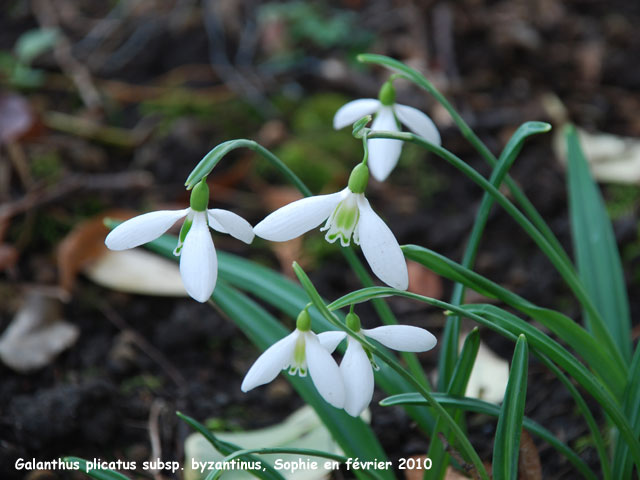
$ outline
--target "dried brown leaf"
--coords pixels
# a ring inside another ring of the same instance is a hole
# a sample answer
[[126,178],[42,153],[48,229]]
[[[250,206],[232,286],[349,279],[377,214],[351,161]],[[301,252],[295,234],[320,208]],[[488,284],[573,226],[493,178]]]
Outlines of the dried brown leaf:
[[416,262],[412,261],[408,261],[407,263],[409,278],[409,291],[421,295],[437,299],[441,299],[443,292],[442,282],[440,277],[435,273]]
[[542,471],[539,453],[529,433],[523,430],[521,435],[520,444],[520,451],[518,463],[518,474],[519,480],[542,480]]

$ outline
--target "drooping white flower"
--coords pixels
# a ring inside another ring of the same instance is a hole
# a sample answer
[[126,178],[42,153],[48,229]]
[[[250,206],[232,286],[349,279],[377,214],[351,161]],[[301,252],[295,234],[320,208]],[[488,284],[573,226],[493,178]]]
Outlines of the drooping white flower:
[[246,392],[258,386],[271,382],[283,369],[288,369],[289,374],[294,375],[306,376],[308,372],[319,394],[330,404],[338,408],[343,408],[345,397],[344,385],[339,367],[331,355],[342,338],[339,332],[327,332],[317,335],[310,330],[310,318],[308,313],[305,309],[298,317],[297,325],[294,331],[271,346],[261,354],[246,374],[241,386],[241,391]]
[[[395,92],[390,82],[386,82],[380,90],[379,99],[360,99],[349,102],[340,108],[336,113],[333,120],[335,130],[352,124],[364,116],[372,114],[376,115],[371,126],[371,131],[400,131],[398,122],[402,123],[414,133],[434,144],[441,145],[441,137],[433,121],[424,113],[413,107],[395,103]],[[369,165],[372,175],[379,181],[384,181],[397,164],[401,152],[403,141],[391,139],[368,139]]]
[[173,253],[180,256],[180,272],[186,291],[191,297],[200,302],[206,302],[213,292],[217,279],[217,258],[209,227],[217,231],[229,234],[246,243],[252,243],[254,236],[253,229],[249,223],[237,214],[222,209],[207,209],[209,191],[206,182],[202,181],[194,187],[191,197],[191,207],[180,210],[166,210],[147,213],[130,219],[117,226],[105,239],[106,246],[112,250],[123,250],[133,248],[154,240],[162,235],[179,219],[185,218],[178,245]]
[[[377,369],[369,352],[365,350],[361,343],[349,335],[347,349],[340,365],[340,369],[344,382],[346,395],[344,408],[351,416],[358,417],[370,403],[373,395],[374,387],[374,380],[373,367]],[[358,334],[375,340],[387,347],[398,351],[415,352],[423,352],[432,349],[437,343],[436,338],[428,331],[418,327],[403,325],[393,325],[383,326],[371,329],[361,329],[359,317],[351,312],[346,319],[347,325]]]
[[395,237],[389,228],[377,214],[373,211],[363,193],[368,179],[368,168],[363,164],[359,164],[352,172],[348,187],[338,193],[308,197],[291,203],[273,212],[253,228],[257,236],[272,241],[286,241],[297,237],[327,221],[320,231],[326,231],[325,238],[328,242],[332,243],[339,239],[343,247],[349,246],[352,237],[356,244],[360,246],[365,257],[375,275],[386,284],[397,289],[406,290],[408,286],[408,272],[403,253]]

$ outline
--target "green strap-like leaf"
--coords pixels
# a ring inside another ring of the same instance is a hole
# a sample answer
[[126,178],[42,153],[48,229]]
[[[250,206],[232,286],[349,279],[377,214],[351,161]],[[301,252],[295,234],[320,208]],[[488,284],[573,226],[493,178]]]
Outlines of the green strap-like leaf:
[[603,346],[579,325],[566,316],[556,311],[540,307],[478,274],[467,269],[447,258],[437,253],[423,247],[412,245],[407,245],[402,247],[406,257],[420,263],[441,276],[463,284],[487,297],[498,299],[538,321],[569,344],[609,386],[616,397],[622,395],[626,381],[624,373]]
[[130,480],[128,477],[116,471],[108,469],[89,469],[87,460],[77,457],[69,456],[62,459],[65,463],[75,464],[79,465],[81,471],[87,475],[97,480]]
[[628,444],[635,463],[640,467],[640,441],[634,433],[628,420],[623,413],[618,402],[602,382],[594,376],[591,372],[560,344],[533,326],[512,314],[492,305],[474,305],[456,306],[442,301],[405,291],[401,291],[386,287],[373,287],[359,290],[348,294],[333,302],[328,308],[342,308],[348,305],[368,301],[372,298],[381,297],[392,295],[410,298],[429,304],[468,318],[497,332],[515,342],[520,334],[525,334],[534,354],[540,353],[548,357],[567,372],[595,398],[617,427]]
[[[285,375],[294,388],[307,403],[312,406],[320,418],[347,456],[370,460],[378,459],[385,460],[386,456],[376,437],[368,426],[359,418],[353,418],[344,411],[331,406],[322,399],[309,379]],[[245,295],[227,285],[223,281],[218,283],[213,298],[215,305],[227,315],[250,339],[262,351],[269,347],[289,333],[278,321],[261,307]],[[392,471],[379,472],[383,478],[389,479],[393,478]],[[364,474],[356,472],[360,476],[365,477]]]
[[[530,418],[524,416],[523,423],[523,427],[530,432],[542,439],[567,458],[567,459],[576,469],[581,475],[590,480],[597,480],[597,476],[593,473],[587,464],[570,448],[556,437],[552,433]],[[433,395],[437,402],[444,406],[458,408],[462,410],[479,413],[497,418],[500,413],[500,407],[496,405],[480,400],[474,398],[464,397],[456,397],[439,393],[434,393]],[[379,404],[383,406],[406,405],[429,405],[419,393],[407,393],[384,398]]]
[[[605,325],[615,341],[617,346],[628,363],[631,358],[631,324],[628,298],[618,249],[612,227],[602,197],[590,173],[587,161],[583,154],[575,128],[569,127],[565,130],[568,152],[568,183],[569,205],[573,241],[579,274],[589,294],[605,321]],[[589,329],[597,335],[598,331],[590,315],[586,311],[585,322]]]
[[519,450],[526,397],[528,365],[528,348],[526,338],[522,333],[518,338],[512,360],[510,372],[504,399],[498,421],[495,437],[492,470],[494,480],[517,480]]
[[[632,426],[634,432],[637,438],[640,438],[640,344],[638,344],[633,357],[630,369],[628,384],[623,397],[623,409]],[[629,447],[626,441],[622,437],[618,436],[616,440],[613,461],[613,478],[623,480],[632,478],[632,462],[629,456]],[[640,475],[640,470],[637,474]]]

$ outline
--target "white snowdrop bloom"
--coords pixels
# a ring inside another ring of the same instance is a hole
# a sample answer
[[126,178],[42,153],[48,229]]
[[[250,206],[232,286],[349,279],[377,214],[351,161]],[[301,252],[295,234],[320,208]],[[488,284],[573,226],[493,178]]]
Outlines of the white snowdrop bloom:
[[368,180],[368,170],[366,165],[358,164],[351,174],[348,187],[338,193],[308,197],[291,203],[273,212],[253,228],[257,236],[272,241],[286,241],[297,237],[327,221],[320,231],[326,231],[325,238],[328,242],[332,243],[339,239],[343,247],[350,245],[351,238],[360,246],[365,257],[375,275],[386,284],[397,289],[406,290],[408,286],[408,272],[403,253],[393,233],[380,217],[373,211],[363,193]]
[[328,332],[317,335],[310,330],[311,320],[307,311],[303,310],[298,317],[296,329],[291,333],[274,344],[261,354],[246,374],[241,386],[241,391],[246,392],[256,387],[270,382],[275,379],[282,370],[288,369],[289,374],[293,375],[297,374],[304,377],[309,372],[311,379],[319,393],[328,403],[338,408],[344,408],[345,391],[340,369],[331,354],[343,337],[339,332]]
[[201,181],[193,188],[190,207],[182,210],[166,210],[147,213],[125,221],[109,233],[105,240],[106,246],[112,250],[123,250],[133,248],[154,240],[162,235],[179,219],[185,218],[178,245],[173,253],[180,256],[180,272],[187,293],[197,301],[204,302],[209,299],[216,285],[218,265],[214,245],[209,231],[209,227],[217,231],[229,234],[246,243],[252,243],[254,236],[253,229],[249,223],[237,214],[222,209],[207,209],[209,190],[205,181]]
[[[370,403],[372,399],[374,388],[374,378],[373,369],[377,368],[370,354],[357,339],[349,336],[347,349],[340,365],[340,369],[344,383],[346,396],[344,409],[351,415],[355,417],[359,416]],[[358,334],[375,340],[387,347],[398,351],[415,352],[423,352],[432,349],[437,343],[436,338],[428,331],[418,327],[403,325],[393,325],[383,326],[371,329],[361,329],[358,316],[350,312],[346,319],[347,325]]]
[[[413,132],[431,143],[441,145],[441,137],[433,121],[424,113],[413,107],[395,103],[395,91],[390,81],[386,82],[380,90],[379,99],[360,99],[349,102],[340,108],[336,113],[333,121],[335,129],[340,129],[352,124],[366,115],[376,115],[371,126],[371,131],[400,131],[398,121],[403,124]],[[369,139],[368,143],[369,157],[369,165],[372,175],[379,181],[384,181],[397,164],[401,152],[403,141],[391,139]]]

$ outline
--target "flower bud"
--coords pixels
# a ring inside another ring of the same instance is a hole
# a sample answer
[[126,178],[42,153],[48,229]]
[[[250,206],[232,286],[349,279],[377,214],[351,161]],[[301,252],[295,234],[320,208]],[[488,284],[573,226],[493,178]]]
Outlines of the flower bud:
[[378,97],[383,106],[389,106],[394,104],[396,99],[396,93],[391,81],[386,81],[380,89]]
[[193,189],[191,193],[190,202],[191,209],[197,212],[201,212],[206,210],[208,205],[209,199],[209,188],[206,182],[206,179],[202,179]]
[[296,324],[296,328],[301,331],[305,332],[310,331],[311,327],[311,317],[306,309],[301,311],[297,318]]
[[353,169],[349,177],[348,186],[351,192],[358,194],[363,193],[366,189],[368,183],[369,177],[369,171],[368,167],[364,163],[360,163]]

